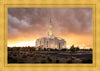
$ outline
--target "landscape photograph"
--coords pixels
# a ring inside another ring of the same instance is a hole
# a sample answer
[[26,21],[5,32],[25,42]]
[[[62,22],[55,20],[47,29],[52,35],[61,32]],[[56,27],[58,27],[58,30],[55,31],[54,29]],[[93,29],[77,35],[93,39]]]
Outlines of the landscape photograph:
[[28,64],[26,63],[34,64],[92,64],[93,62],[93,23],[92,8],[78,7],[73,8],[65,7],[55,8],[57,7],[45,8],[47,7],[40,8],[36,7],[16,8],[12,7],[14,8],[9,7],[7,10],[7,26],[8,30],[7,35],[7,60],[8,64]]

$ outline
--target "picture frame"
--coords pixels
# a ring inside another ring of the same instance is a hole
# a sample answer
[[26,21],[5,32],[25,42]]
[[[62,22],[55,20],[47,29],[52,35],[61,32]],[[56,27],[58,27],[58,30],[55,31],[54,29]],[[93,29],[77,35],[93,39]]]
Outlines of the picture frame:
[[[100,60],[99,62],[100,56],[99,57],[100,52],[100,47],[99,49],[100,43],[99,45],[100,40],[99,35],[100,37],[100,31],[99,33],[100,29],[99,28],[100,24],[99,26],[100,20],[99,22],[100,14],[100,0],[74,0],[76,1],[70,0],[0,0],[0,44],[1,42],[0,47],[0,70],[3,71],[23,71],[21,70],[26,71],[45,71],[43,70],[50,71],[67,71],[65,70],[72,71],[98,71],[100,70],[99,66],[100,68]],[[24,8],[28,7],[26,8],[35,7],[48,7],[46,8],[55,7],[59,8],[64,7],[69,7],[71,8],[76,7],[80,7],[82,8],[87,7],[91,7],[93,10],[93,63],[91,64],[8,64],[7,61],[7,34],[8,36],[7,31],[7,12],[8,14],[7,10],[9,7],[16,8],[16,7],[19,8]]]

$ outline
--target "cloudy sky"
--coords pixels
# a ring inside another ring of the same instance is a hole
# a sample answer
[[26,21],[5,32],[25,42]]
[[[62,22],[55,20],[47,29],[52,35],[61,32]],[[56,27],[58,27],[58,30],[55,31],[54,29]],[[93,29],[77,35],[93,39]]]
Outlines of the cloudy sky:
[[52,20],[54,34],[56,37],[60,37],[66,40],[68,46],[73,44],[82,47],[92,47],[92,8],[8,8],[8,46],[15,46],[19,45],[20,46],[28,45],[33,46],[35,45],[35,41],[38,37],[39,38],[49,35],[47,33],[50,22],[50,16]]

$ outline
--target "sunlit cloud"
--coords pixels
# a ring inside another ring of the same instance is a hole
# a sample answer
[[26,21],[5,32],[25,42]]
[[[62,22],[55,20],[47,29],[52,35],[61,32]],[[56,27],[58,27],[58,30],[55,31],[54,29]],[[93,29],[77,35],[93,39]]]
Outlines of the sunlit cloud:
[[35,46],[35,44],[36,40],[32,41],[25,41],[13,44],[8,44],[8,47],[22,47],[31,46]]
[[92,47],[92,8],[8,8],[8,46],[35,46],[35,40],[39,38],[47,36],[48,29],[50,20],[50,16],[51,16],[53,27],[54,34],[56,37],[60,37],[65,39],[67,43],[67,47],[71,47],[69,46],[72,45],[79,46],[81,48]]

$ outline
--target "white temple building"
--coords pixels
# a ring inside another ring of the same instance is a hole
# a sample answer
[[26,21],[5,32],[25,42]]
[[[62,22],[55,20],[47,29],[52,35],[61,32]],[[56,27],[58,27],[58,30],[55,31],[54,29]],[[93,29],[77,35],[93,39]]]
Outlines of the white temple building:
[[46,48],[59,49],[66,48],[66,41],[64,39],[60,38],[54,36],[52,26],[51,20],[50,18],[50,23],[48,32],[48,36],[47,37],[43,37],[36,40],[36,47]]

